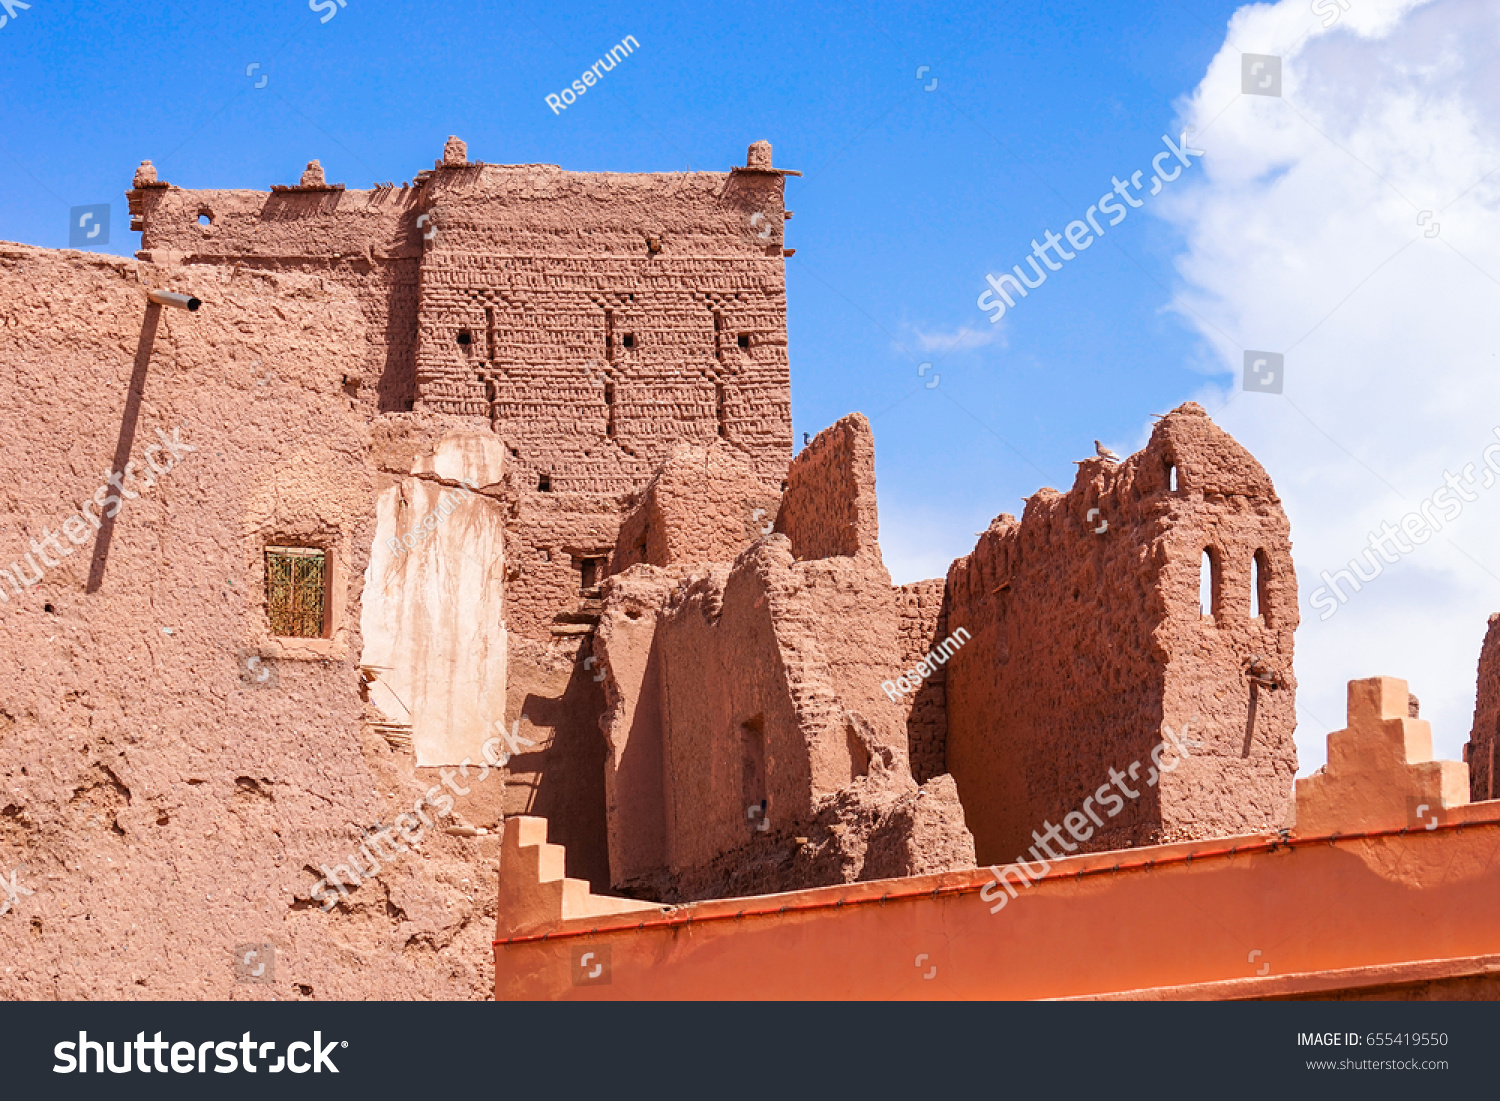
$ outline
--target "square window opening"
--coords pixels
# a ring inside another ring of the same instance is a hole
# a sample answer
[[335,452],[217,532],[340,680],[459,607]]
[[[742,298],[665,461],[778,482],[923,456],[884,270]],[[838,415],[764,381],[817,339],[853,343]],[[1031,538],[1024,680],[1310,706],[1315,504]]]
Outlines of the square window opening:
[[271,634],[277,637],[300,638],[326,638],[328,612],[327,555],[325,550],[311,547],[267,546],[265,550],[267,606]]

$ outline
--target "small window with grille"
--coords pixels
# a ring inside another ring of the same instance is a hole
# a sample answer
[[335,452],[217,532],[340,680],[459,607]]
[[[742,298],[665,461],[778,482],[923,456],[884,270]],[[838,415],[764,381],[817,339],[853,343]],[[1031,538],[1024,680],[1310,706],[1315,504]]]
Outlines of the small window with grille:
[[278,637],[322,638],[325,632],[327,585],[326,551],[320,549],[303,547],[269,546],[265,548],[266,564],[267,603],[271,634]]

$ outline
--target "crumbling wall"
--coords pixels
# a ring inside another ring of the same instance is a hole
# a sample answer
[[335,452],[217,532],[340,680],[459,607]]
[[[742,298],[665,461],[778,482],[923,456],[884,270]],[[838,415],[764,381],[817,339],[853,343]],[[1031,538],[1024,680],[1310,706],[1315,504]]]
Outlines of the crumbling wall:
[[786,474],[786,488],[774,530],[789,537],[794,555],[800,560],[878,552],[878,519],[874,480],[873,434],[864,415],[854,412],[819,434],[794,458]]
[[[597,604],[591,590],[606,577],[608,560],[618,540],[621,503],[618,498],[593,494],[516,492],[514,479],[508,474],[510,512],[507,524],[507,617],[510,630],[541,642],[588,634],[597,619]],[[594,562],[594,584],[585,587],[584,566]]]
[[[20,998],[482,998],[494,902],[479,886],[492,878],[498,836],[449,836],[444,829],[495,824],[501,775],[454,777],[456,806],[436,812],[449,788],[369,726],[358,673],[362,579],[370,557],[379,477],[364,409],[352,407],[341,376],[348,351],[366,341],[364,312],[348,289],[317,276],[203,264],[160,266],[96,255],[0,244],[0,404],[25,410],[0,438],[0,567],[33,556],[42,577],[19,591],[0,575],[0,784],[0,869],[32,892],[0,918],[8,994]],[[330,626],[325,638],[272,639],[266,614],[265,544],[284,542],[325,549],[332,581]],[[431,791],[421,840],[381,859],[375,878],[315,897],[323,866],[346,864],[373,827],[393,822]],[[272,985],[236,985],[232,950],[243,943],[272,943],[276,953]],[[147,306],[147,286],[190,292],[204,303],[197,313]],[[146,468],[159,431],[185,449],[164,474]],[[60,526],[80,536],[43,562],[29,546]],[[116,511],[99,489],[128,460],[134,465]],[[101,523],[63,524],[81,508]]]
[[691,567],[670,568],[638,567],[611,578],[606,585],[605,609],[593,641],[594,664],[605,689],[606,709],[599,722],[608,748],[605,766],[606,808],[610,875],[616,885],[641,883],[661,874],[668,864],[664,703],[667,686],[663,681],[660,652],[655,643],[658,616]]
[[641,491],[632,497],[634,502],[624,517],[610,563],[612,573],[643,563],[664,567],[672,563],[732,561],[748,544],[771,532],[780,496],[778,489],[761,478],[748,454],[718,443],[707,447],[679,445]]
[[1470,738],[1465,748],[1464,759],[1469,766],[1471,802],[1500,798],[1495,786],[1496,743],[1500,738],[1500,613],[1489,617],[1487,630],[1479,658],[1475,712]]
[[[1084,460],[1069,494],[1043,489],[1030,498],[1022,522],[1003,514],[948,574],[948,630],[973,636],[947,663],[947,763],[960,792],[981,863],[1008,862],[1032,845],[1032,833],[1077,812],[1065,848],[1104,849],[1164,840],[1249,832],[1287,823],[1295,768],[1292,642],[1298,616],[1288,523],[1265,470],[1191,402],[1161,420],[1145,449],[1117,466],[1099,459]],[[1216,561],[1217,615],[1198,614],[1199,567],[1206,548]],[[1160,772],[1151,755],[1168,730],[1185,741],[1185,759],[1173,750],[1156,784],[1144,782]],[[1251,564],[1258,554],[1262,563],[1261,617],[1249,617]]]
[[794,563],[787,537],[772,535],[745,551],[731,567],[709,566],[685,574],[641,565],[607,581],[599,639],[610,707],[603,724],[611,748],[611,867],[617,886],[646,897],[674,900],[756,893],[970,865],[974,853],[951,780],[934,781],[921,794],[910,774],[902,708],[880,693],[877,680],[896,662],[896,623],[887,580],[851,558]]
[[914,874],[916,867],[967,865],[973,848],[950,780],[919,794],[908,763],[907,708],[880,688],[900,664],[898,601],[873,540],[873,450],[864,418],[846,418],[808,448],[824,462],[810,462],[795,485],[805,501],[826,501],[837,516],[861,515],[835,503],[839,495],[861,496],[868,523],[852,528],[872,538],[828,557],[797,561],[787,534],[763,536],[730,564],[635,566],[606,582],[599,640],[610,707],[603,724],[611,749],[612,868],[617,884],[657,898],[709,897],[716,893],[749,893],[880,875]]
[[[907,708],[907,726],[911,771],[920,784],[946,772],[947,705],[946,700],[946,664],[939,664],[913,693],[898,693],[898,698]],[[900,646],[900,669],[909,670],[928,657],[948,634],[946,608],[946,578],[937,578],[900,586],[895,589],[899,618]]]

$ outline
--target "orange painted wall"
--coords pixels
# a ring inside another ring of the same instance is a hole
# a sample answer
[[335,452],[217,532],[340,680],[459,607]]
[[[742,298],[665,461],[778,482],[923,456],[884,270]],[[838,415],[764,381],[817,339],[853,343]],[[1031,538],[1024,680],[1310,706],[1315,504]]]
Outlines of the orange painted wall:
[[[992,914],[979,892],[993,875],[986,870],[823,888],[790,894],[694,904],[665,915],[618,915],[557,923],[538,939],[496,945],[496,999],[1029,999],[1079,996],[1247,979],[1260,975],[1286,993],[1285,975],[1500,953],[1500,801],[1451,808],[1441,829],[1392,830],[1352,839],[1242,837],[1074,857],[1054,864],[1051,875]],[[608,970],[593,984],[576,985],[578,955],[591,950],[595,968],[608,950]],[[776,914],[735,918],[737,912],[769,910]],[[877,901],[887,892],[919,897]]]

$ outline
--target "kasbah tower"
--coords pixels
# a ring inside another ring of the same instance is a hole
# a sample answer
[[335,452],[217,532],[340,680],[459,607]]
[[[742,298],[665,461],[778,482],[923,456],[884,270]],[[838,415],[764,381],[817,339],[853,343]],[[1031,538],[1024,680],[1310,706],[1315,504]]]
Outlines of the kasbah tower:
[[[879,551],[872,431],[854,412],[794,450],[786,316],[784,177],[762,140],[729,172],[614,174],[478,162],[456,137],[410,182],[351,191],[310,162],[298,183],[257,190],[184,190],[143,162],[128,193],[137,259],[0,244],[0,397],[9,411],[0,497],[0,847],[38,887],[31,918],[0,922],[17,998],[230,997],[233,945],[274,944],[279,998],[571,996],[527,936],[583,919],[639,922],[781,892],[921,891],[989,922],[996,867],[1037,858],[1033,833],[1047,823],[1064,864],[1231,838],[1295,840],[1298,822],[1340,812],[1340,756],[1294,791],[1297,589],[1287,520],[1265,470],[1191,402],[1170,412],[1134,456],[1084,460],[1069,490],[1039,489],[1019,519],[1003,513],[943,578],[894,586]],[[1424,728],[1388,679],[1359,717]],[[1442,766],[1445,805],[1466,801],[1468,778]],[[181,439],[164,470],[148,446]]]

